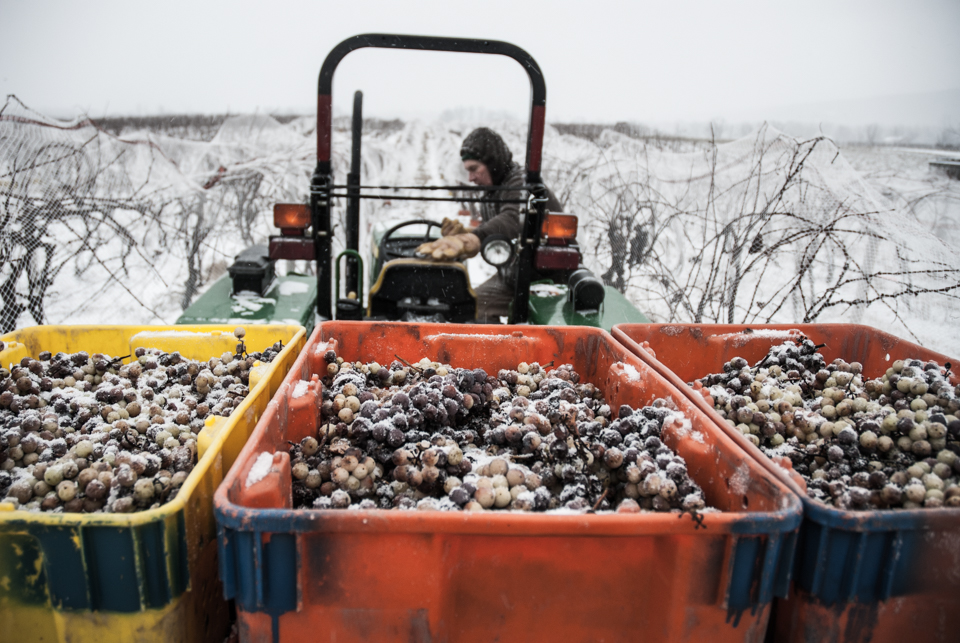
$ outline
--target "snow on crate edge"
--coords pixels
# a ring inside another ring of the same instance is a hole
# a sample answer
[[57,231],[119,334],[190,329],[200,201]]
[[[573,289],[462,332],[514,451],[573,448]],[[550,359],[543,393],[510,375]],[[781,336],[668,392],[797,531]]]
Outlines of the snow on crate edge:
[[664,326],[659,329],[661,333],[672,337],[680,334],[683,332],[684,328],[680,326]]
[[249,472],[245,483],[246,487],[250,487],[265,478],[269,471],[273,461],[274,453],[262,452],[257,458]]
[[664,419],[664,426],[671,421],[675,424],[676,428],[674,430],[678,436],[682,438],[687,437],[701,444],[705,444],[705,438],[702,433],[693,429],[691,421],[680,411],[672,410]]
[[164,337],[186,337],[209,336],[217,336],[223,334],[223,331],[199,331],[173,330],[165,330],[161,331],[141,331],[132,336],[131,340]]
[[742,462],[736,469],[732,477],[731,475],[729,489],[735,494],[740,495],[746,495],[750,482],[749,467],[746,462]]
[[742,347],[752,340],[761,338],[770,339],[781,339],[788,340],[797,338],[802,333],[797,329],[782,330],[774,329],[758,329],[756,330],[748,329],[742,332],[723,334],[713,336],[717,339],[730,340],[735,347]]
[[642,381],[642,377],[635,367],[633,365],[621,362],[617,362],[622,368],[629,381],[635,381],[639,382]]
[[424,340],[437,340],[465,338],[469,338],[487,340],[495,340],[498,342],[507,339],[515,338],[514,336],[499,334],[486,334],[464,333],[437,333],[425,337]]
[[309,383],[303,380],[299,380],[296,384],[292,393],[291,396],[294,399],[300,398],[308,392],[309,388]]

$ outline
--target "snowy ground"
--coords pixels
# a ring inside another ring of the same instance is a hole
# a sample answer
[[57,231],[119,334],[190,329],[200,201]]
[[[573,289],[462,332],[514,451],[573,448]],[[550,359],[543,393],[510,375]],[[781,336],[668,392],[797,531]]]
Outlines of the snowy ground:
[[[929,172],[929,157],[882,147],[835,147],[830,141],[798,140],[766,127],[732,143],[631,136],[629,131],[595,128],[585,134],[548,126],[544,151],[544,177],[571,213],[578,214],[586,264],[657,321],[746,322],[850,321],[871,324],[949,354],[960,355],[960,339],[954,331],[960,310],[955,294],[960,283],[960,261],[953,250],[960,241],[960,182]],[[273,202],[306,202],[315,146],[312,117],[281,124],[267,116],[242,116],[226,120],[211,141],[185,140],[153,131],[122,131],[120,139],[78,122],[71,130],[9,102],[0,115],[0,187],[8,196],[3,214],[11,219],[0,234],[5,261],[0,282],[7,317],[13,309],[17,326],[45,323],[172,323],[185,306],[222,274],[238,251],[271,235]],[[477,124],[442,122],[379,123],[365,130],[361,182],[376,185],[453,184],[466,181],[458,156],[460,140]],[[460,207],[450,203],[416,203],[388,200],[362,202],[361,249],[367,248],[373,231],[406,219],[451,217]],[[349,133],[340,121],[334,135],[334,165],[338,183],[345,180],[349,158]],[[502,133],[519,161],[523,162],[525,123],[484,123]],[[492,272],[478,259],[468,265],[476,284]],[[42,230],[35,226],[36,212],[46,213]],[[342,241],[342,225],[334,233]]]

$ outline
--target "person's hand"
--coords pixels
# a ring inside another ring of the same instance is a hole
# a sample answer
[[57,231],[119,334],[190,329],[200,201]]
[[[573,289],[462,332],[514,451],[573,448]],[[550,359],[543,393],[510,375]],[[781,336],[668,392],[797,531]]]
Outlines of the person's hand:
[[455,219],[444,218],[441,224],[441,232],[444,237],[456,235],[468,232],[470,231],[463,226],[461,222]]
[[464,233],[444,237],[431,242],[425,243],[418,247],[417,253],[438,261],[451,261],[475,256],[480,251],[480,241],[478,236],[472,233]]

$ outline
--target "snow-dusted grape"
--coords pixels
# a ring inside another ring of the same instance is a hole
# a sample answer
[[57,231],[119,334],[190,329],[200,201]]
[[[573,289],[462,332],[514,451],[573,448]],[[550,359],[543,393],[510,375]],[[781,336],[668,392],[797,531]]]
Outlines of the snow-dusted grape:
[[178,352],[166,353],[154,348],[138,348],[131,363],[98,353],[42,353],[35,359],[27,357],[9,369],[0,368],[0,501],[13,503],[20,510],[69,512],[127,512],[155,508],[175,497],[197,461],[197,435],[209,416],[229,416],[249,392],[249,372],[256,361],[271,362],[283,348],[279,342],[260,353],[225,354],[203,362],[186,360]]
[[[481,369],[458,368],[424,359],[414,365],[397,361],[389,364],[350,362],[327,351],[319,433],[292,447],[294,507],[327,509],[344,507],[430,510],[599,511],[701,511],[706,505],[702,490],[688,475],[685,463],[659,439],[666,423],[677,416],[660,401],[639,410],[624,406],[613,413],[597,387],[584,382],[569,363],[552,369],[523,361],[515,370],[503,369],[494,376]],[[313,487],[302,479],[304,469],[321,472],[322,484]],[[647,478],[659,481],[644,488],[635,474],[641,468]],[[341,414],[351,396],[359,402],[351,415]]]
[[950,384],[948,369],[936,363],[915,359],[896,360],[874,380],[864,376],[862,364],[837,359],[828,366],[812,341],[804,339],[797,343],[789,341],[772,348],[764,359],[752,367],[740,356],[726,363],[722,373],[708,375],[699,380],[712,395],[718,413],[770,456],[789,458],[792,467],[806,479],[808,496],[839,508],[855,510],[937,507],[960,507],[960,388]]

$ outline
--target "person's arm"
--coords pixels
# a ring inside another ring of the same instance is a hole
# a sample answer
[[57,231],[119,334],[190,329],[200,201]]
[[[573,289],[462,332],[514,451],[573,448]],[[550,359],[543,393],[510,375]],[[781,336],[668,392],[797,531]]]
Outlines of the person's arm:
[[[520,214],[521,204],[515,203],[505,203],[500,205],[499,212],[497,216],[472,231],[482,242],[485,237],[491,234],[502,234],[511,239],[518,238],[522,231],[522,218]],[[546,191],[547,203],[546,208],[548,212],[563,212],[563,207],[552,191],[548,187]],[[523,171],[512,172],[505,185],[523,186],[525,180]],[[523,198],[526,192],[519,190],[510,190],[499,193],[507,200],[517,200]]]
[[[473,232],[482,242],[485,237],[491,234],[501,234],[513,239],[518,238],[522,230],[522,223],[520,213],[521,203],[500,203],[495,217],[477,227]],[[506,186],[520,187],[525,183],[522,168],[509,174],[504,184]],[[499,199],[510,201],[515,201],[523,198],[524,194],[521,190],[505,190],[496,192]]]
[[[517,239],[522,232],[521,203],[500,203],[498,210],[498,214],[472,231],[465,230],[461,233],[454,233],[433,242],[423,244],[418,248],[418,252],[438,260],[450,260],[456,258],[468,258],[477,255],[484,238],[491,234],[501,234],[510,239]],[[524,184],[524,174],[521,168],[509,174],[504,185],[520,187]],[[547,211],[562,212],[562,206],[551,191],[547,188]],[[503,200],[519,200],[526,193],[520,190],[506,190],[497,192]]]

